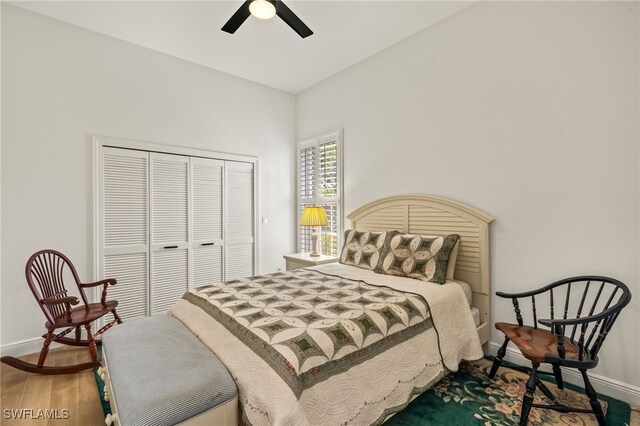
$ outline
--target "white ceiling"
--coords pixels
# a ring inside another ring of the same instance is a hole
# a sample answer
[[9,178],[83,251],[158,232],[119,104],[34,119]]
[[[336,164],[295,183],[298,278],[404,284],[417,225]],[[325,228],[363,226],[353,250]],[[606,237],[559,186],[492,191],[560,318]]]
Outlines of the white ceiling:
[[244,1],[232,1],[70,1],[66,2],[50,1],[37,2],[25,1],[9,2],[14,5],[120,39],[275,88],[292,93],[297,93],[431,25],[467,7],[472,2],[444,1],[320,1],[290,0],[285,2],[315,33],[304,40],[278,18],[262,21],[252,16],[232,35],[219,30]]

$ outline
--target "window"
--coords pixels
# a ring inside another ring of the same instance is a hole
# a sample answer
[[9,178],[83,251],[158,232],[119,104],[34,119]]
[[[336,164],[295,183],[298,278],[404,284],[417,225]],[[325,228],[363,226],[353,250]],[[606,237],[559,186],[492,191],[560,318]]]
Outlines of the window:
[[[304,207],[316,205],[324,207],[329,224],[328,226],[319,228],[318,250],[323,254],[337,255],[341,238],[342,230],[341,226],[342,160],[341,131],[337,131],[300,143],[298,147],[298,175],[297,179],[298,209],[298,223]],[[298,226],[298,250],[302,252],[312,252],[311,241],[311,228]]]

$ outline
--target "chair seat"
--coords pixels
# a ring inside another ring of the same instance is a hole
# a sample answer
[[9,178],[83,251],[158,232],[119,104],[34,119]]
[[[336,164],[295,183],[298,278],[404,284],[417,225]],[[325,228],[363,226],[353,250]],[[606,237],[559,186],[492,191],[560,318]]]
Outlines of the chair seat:
[[71,312],[71,321],[67,321],[66,314],[56,317],[52,325],[48,320],[45,324],[46,329],[52,329],[62,327],[72,327],[79,326],[99,318],[115,309],[118,305],[118,301],[114,300],[107,301],[104,305],[100,303],[94,303],[72,309]]
[[[516,324],[502,323],[495,323],[496,329],[502,331],[508,339],[512,341],[526,358],[536,363],[544,363],[546,355],[558,355],[557,348],[557,340],[555,335],[549,331],[528,326],[520,326]],[[564,337],[565,358],[578,358],[579,354],[579,348],[570,340]]]

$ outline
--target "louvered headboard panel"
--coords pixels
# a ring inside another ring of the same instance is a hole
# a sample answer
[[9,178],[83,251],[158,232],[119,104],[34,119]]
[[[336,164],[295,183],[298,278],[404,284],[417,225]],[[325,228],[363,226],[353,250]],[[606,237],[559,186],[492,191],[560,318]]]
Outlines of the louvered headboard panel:
[[352,228],[363,230],[396,230],[407,233],[433,235],[459,234],[461,238],[455,273],[455,278],[466,282],[471,286],[473,293],[472,305],[479,309],[484,327],[479,332],[484,343],[488,338],[488,325],[490,318],[489,240],[488,233],[488,224],[493,221],[492,217],[481,211],[460,202],[440,197],[420,195],[404,195],[384,198],[364,205],[347,216],[352,221]]

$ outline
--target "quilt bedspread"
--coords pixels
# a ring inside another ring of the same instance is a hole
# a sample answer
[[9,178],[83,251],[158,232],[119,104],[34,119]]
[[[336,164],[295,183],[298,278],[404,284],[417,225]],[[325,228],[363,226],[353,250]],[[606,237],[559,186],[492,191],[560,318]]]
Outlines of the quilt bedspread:
[[391,347],[433,327],[427,303],[422,296],[398,291],[388,287],[374,286],[358,280],[353,280],[312,270],[298,270],[290,272],[256,276],[200,287],[185,294],[183,298],[200,308],[220,323],[270,365],[287,384],[298,399],[302,391],[336,374],[343,372]]
[[460,359],[475,360],[483,356],[467,300],[459,284],[450,281],[442,285],[407,278],[385,275],[343,264],[328,264],[296,271],[259,276],[201,287],[185,294],[169,312],[193,332],[225,365],[237,384],[244,423],[254,425],[376,425],[408,404],[413,396],[429,388],[449,371],[456,371]]

